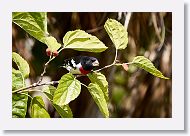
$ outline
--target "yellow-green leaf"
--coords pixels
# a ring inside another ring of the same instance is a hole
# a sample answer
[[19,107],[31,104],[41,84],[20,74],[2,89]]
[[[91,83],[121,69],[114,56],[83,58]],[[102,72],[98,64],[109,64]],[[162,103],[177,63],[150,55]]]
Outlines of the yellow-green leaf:
[[63,41],[65,48],[73,49],[76,50],[80,51],[95,52],[101,52],[106,50],[107,48],[104,44],[104,43],[99,40],[96,36],[91,36],[93,35],[89,34],[82,30],[76,30],[74,31],[70,31],[66,33],[63,39]]
[[44,87],[42,91],[44,92],[42,93],[45,93],[48,98],[52,103],[53,106],[61,117],[64,118],[72,118],[73,116],[72,112],[69,106],[69,105],[60,106],[53,103],[53,99],[54,93],[56,90],[57,89],[53,86],[49,85],[49,86]]
[[47,45],[48,47],[52,51],[58,50],[61,46],[54,37],[50,36],[47,30],[47,13],[45,12],[13,12],[12,15],[12,20],[15,24],[19,26],[32,36],[43,43]]
[[110,38],[114,44],[117,50],[118,49],[125,49],[127,47],[128,41],[128,34],[126,29],[122,24],[117,21],[113,19],[108,19],[105,24],[104,27]]
[[12,14],[12,18],[13,22],[19,26],[32,36],[42,42],[45,42],[42,39],[48,35],[47,26],[47,13],[45,12],[13,12]]
[[18,67],[18,68],[24,77],[25,78],[27,78],[29,76],[30,70],[28,63],[25,61],[27,60],[25,60],[18,54],[14,52],[12,54],[12,59],[16,64]]
[[169,78],[164,76],[159,70],[157,70],[151,61],[143,56],[138,56],[134,58],[132,62],[132,64],[134,64],[140,68],[141,68],[153,75],[158,77],[161,78],[165,79],[169,79]]
[[50,101],[53,101],[53,97],[54,93],[56,90],[56,88],[54,86],[50,85],[49,86],[45,86],[42,90],[43,93],[47,96]]
[[24,78],[20,70],[15,70],[13,67],[12,72],[12,91],[15,90],[19,89],[23,87],[24,87]]
[[58,50],[61,46],[61,44],[57,42],[57,41],[54,37],[50,36],[49,37],[45,37],[44,40],[44,42],[48,47],[51,51],[52,52]]
[[31,104],[31,117],[34,118],[50,118],[50,116],[48,112],[46,111],[45,106],[45,105],[41,96],[37,96],[33,98]]
[[60,106],[66,105],[71,101],[78,97],[81,91],[81,86],[80,81],[79,81],[70,73],[63,75],[61,79],[60,78],[58,86],[55,92],[54,93],[53,99],[53,103]]
[[55,104],[53,104],[54,107],[58,113],[62,118],[72,118],[73,116],[72,112],[69,106],[69,105],[60,106]]
[[95,83],[91,83],[88,85],[88,89],[95,102],[98,106],[100,110],[104,117],[108,118],[109,116],[108,106],[106,101],[104,97],[104,95],[100,87]]
[[[29,93],[25,92],[25,94],[21,94],[15,93],[12,94],[12,117],[15,118],[24,118],[26,114],[27,108],[27,104],[28,98],[27,94]],[[12,91],[19,89],[25,86],[24,78],[22,74],[19,70],[12,69]]]
[[91,72],[93,73],[89,73],[88,76],[92,83],[96,83],[100,87],[104,94],[104,96],[107,102],[109,101],[108,87],[108,83],[105,76],[99,72]]

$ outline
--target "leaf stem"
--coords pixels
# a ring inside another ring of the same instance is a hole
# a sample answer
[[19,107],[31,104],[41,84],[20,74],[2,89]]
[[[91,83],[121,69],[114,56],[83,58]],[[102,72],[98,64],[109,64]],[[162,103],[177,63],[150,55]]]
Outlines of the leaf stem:
[[110,67],[113,66],[121,66],[123,64],[127,64],[128,65],[133,64],[133,62],[123,63],[117,63],[115,62],[111,64],[103,67],[99,69],[94,71],[94,72],[98,72],[105,69]]
[[88,86],[82,83],[79,83],[82,85],[86,87],[87,89],[88,87]]
[[22,93],[19,92],[20,94],[25,95],[31,98],[32,99],[34,98],[30,95],[25,93],[20,92]]
[[113,63],[109,65],[103,67],[99,69],[94,71],[94,72],[98,72],[102,70],[110,67],[116,64],[117,57],[117,53],[118,53],[117,49],[115,47],[115,55]]
[[115,63],[116,63],[118,52],[118,51],[115,47],[115,56],[114,60],[112,64]]
[[132,64],[133,64],[133,62],[129,62],[127,63],[116,63],[115,66],[119,66],[125,64],[129,65]]

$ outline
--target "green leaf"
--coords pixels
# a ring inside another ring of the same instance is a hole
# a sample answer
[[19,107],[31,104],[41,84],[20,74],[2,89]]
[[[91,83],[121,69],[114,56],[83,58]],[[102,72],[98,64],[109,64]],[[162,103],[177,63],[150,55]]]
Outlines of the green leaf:
[[122,24],[117,21],[113,19],[108,19],[105,24],[104,27],[110,38],[114,44],[117,50],[118,49],[125,49],[127,47],[128,41],[128,34],[126,29]]
[[34,118],[50,118],[50,116],[48,112],[46,111],[45,106],[45,105],[41,96],[37,96],[33,98],[31,104],[31,117]]
[[[12,95],[12,117],[15,118],[24,118],[26,114],[27,109],[27,105],[28,97],[26,92],[24,96],[24,94],[19,94],[15,93],[13,94]],[[12,72],[12,89],[13,91],[23,87],[25,86],[24,79],[21,72],[18,70],[13,69]]]
[[[52,104],[58,113],[62,118],[72,118],[73,116],[72,112],[69,106],[69,105],[60,106],[55,104]],[[54,93],[56,90],[56,88],[55,87],[50,85],[51,86],[48,86],[44,87],[42,91],[44,92],[42,93],[45,93],[48,98],[51,102],[53,101],[53,97]]]
[[15,90],[19,89],[20,88],[24,87],[24,78],[22,74],[19,70],[15,70],[13,67],[12,72],[12,91]]
[[132,62],[132,64],[134,64],[139,67],[143,69],[151,74],[160,78],[166,79],[170,79],[164,76],[163,75],[159,70],[157,70],[151,61],[143,56],[138,56],[134,58]]
[[[12,54],[12,58],[14,62],[15,62],[18,67],[19,70],[12,69],[12,91],[19,89],[25,86],[25,83],[24,78],[26,78],[28,77],[30,72],[28,63],[18,54],[14,52]],[[29,93],[24,92],[26,93],[21,94],[17,94],[17,93],[12,94],[12,117],[15,118],[24,118],[26,114],[27,110],[27,104],[28,98],[27,94]]]
[[53,101],[54,104],[61,106],[66,105],[71,101],[78,97],[81,91],[81,86],[80,81],[79,81],[70,73],[63,75],[61,79],[60,78],[58,86],[54,94]]
[[57,41],[54,37],[50,36],[48,37],[43,38],[45,39],[44,42],[48,47],[51,51],[52,52],[58,50],[61,46],[61,44],[57,42]]
[[109,101],[108,87],[108,83],[105,76],[99,72],[91,72],[93,73],[89,73],[88,76],[92,83],[96,83],[100,87],[104,94],[104,96],[107,102]]
[[100,110],[104,117],[108,118],[109,116],[108,106],[104,97],[104,95],[100,87],[95,83],[91,83],[88,85],[88,89],[91,95],[98,106]]
[[53,104],[54,107],[58,113],[62,118],[72,118],[73,116],[72,112],[69,106],[69,105],[60,106],[55,104]]
[[42,39],[48,35],[47,26],[47,13],[45,12],[13,12],[12,14],[12,18],[13,22],[19,26],[32,36],[37,39],[41,41],[41,42],[45,42]]
[[28,63],[18,54],[14,52],[12,54],[12,59],[16,64],[18,67],[18,68],[21,72],[25,79],[26,78],[29,76],[30,71]]
[[32,36],[43,43],[47,45],[50,49],[52,51],[59,49],[61,46],[62,45],[58,43],[54,37],[50,36],[47,30],[47,13],[45,12],[13,12],[12,15],[12,19],[15,24],[19,26]]
[[43,93],[47,96],[50,101],[53,101],[53,97],[54,93],[56,90],[57,89],[53,86],[49,85],[50,86],[45,86],[42,90]]
[[15,118],[24,118],[26,115],[27,109],[27,105],[28,97],[26,92],[25,94],[27,95],[14,93],[13,95],[12,93],[12,117]]
[[85,31],[80,30],[76,30],[74,31],[70,31],[66,33],[63,39],[63,41],[65,48],[73,49],[79,51],[96,52],[102,52],[106,50],[107,48],[104,44],[104,43],[99,40],[96,36],[92,36],[92,35],[85,32]]

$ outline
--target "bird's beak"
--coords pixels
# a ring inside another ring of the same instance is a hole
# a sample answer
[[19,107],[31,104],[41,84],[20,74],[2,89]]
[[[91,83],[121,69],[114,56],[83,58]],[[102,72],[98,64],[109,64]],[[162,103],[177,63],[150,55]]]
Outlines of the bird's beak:
[[98,60],[95,61],[91,64],[94,66],[99,66],[99,64]]

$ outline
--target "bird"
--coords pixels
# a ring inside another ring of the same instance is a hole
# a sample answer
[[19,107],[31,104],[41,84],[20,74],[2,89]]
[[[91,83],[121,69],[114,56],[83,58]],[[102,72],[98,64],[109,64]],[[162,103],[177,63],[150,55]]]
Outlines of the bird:
[[72,57],[68,59],[65,59],[62,66],[60,67],[63,67],[67,69],[68,71],[74,75],[85,75],[91,72],[92,72],[92,71],[95,67],[99,66],[99,63],[97,58],[88,56],[74,56],[76,57]]

